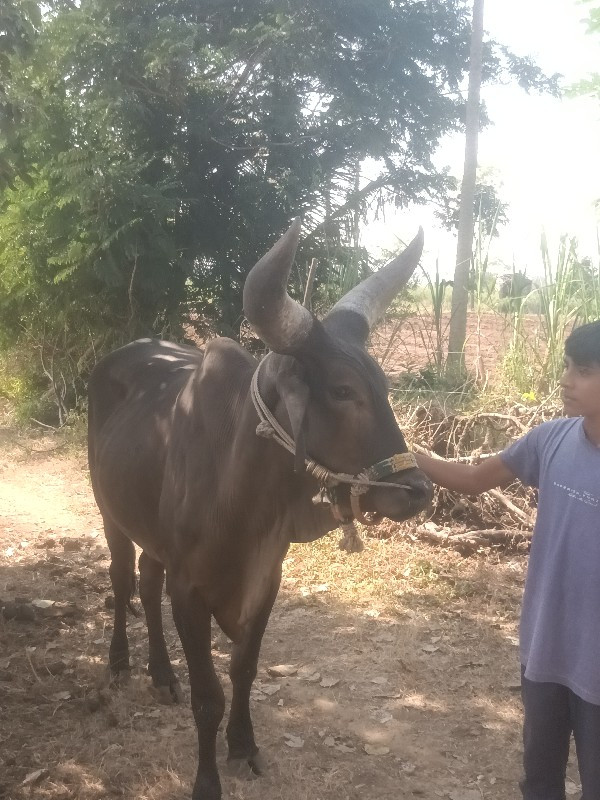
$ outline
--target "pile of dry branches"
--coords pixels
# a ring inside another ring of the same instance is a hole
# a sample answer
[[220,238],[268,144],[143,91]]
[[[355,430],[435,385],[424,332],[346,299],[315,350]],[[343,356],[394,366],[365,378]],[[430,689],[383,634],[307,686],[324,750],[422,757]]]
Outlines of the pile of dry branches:
[[[466,496],[436,486],[432,508],[427,521],[416,528],[414,534],[430,542],[455,549],[466,555],[484,548],[528,550],[535,519],[537,496],[535,491],[516,481],[511,486],[492,490],[477,496]],[[400,425],[415,452],[463,463],[476,463],[500,452],[509,444],[542,422],[560,416],[560,406],[551,399],[537,406],[514,404],[501,411],[481,410],[468,414],[448,412],[434,401],[404,409],[400,419]]]

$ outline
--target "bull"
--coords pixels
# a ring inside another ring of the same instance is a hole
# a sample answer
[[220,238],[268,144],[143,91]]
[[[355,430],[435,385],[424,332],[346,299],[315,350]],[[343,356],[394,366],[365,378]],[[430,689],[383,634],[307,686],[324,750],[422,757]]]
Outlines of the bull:
[[192,800],[218,800],[222,793],[216,761],[216,734],[225,710],[224,694],[211,658],[211,618],[233,642],[230,670],[232,701],[226,732],[229,764],[260,774],[262,767],[248,705],[262,638],[280,585],[283,560],[291,542],[313,541],[342,524],[348,549],[356,549],[353,522],[370,514],[400,521],[420,512],[431,500],[432,486],[408,451],[390,405],[384,373],[364,348],[369,331],[413,272],[422,251],[422,230],[401,255],[345,295],[321,322],[288,295],[286,286],[301,230],[298,219],[248,274],[244,287],[244,310],[250,325],[271,351],[260,363],[233,340],[216,337],[202,349],[145,338],[114,351],[96,365],[89,382],[89,463],[94,494],[102,516],[111,559],[110,574],[114,596],[114,628],[109,650],[109,668],[116,677],[130,669],[125,617],[135,588],[135,542],[139,547],[139,592],[146,618],[149,641],[148,672],[157,691],[178,701],[182,694],[168,657],[161,617],[161,596],[165,574],[175,623],[187,661],[198,744],[198,766]]

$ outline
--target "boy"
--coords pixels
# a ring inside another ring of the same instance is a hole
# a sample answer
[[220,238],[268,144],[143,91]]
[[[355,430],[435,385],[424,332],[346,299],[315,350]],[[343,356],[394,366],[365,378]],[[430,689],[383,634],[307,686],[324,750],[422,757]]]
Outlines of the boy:
[[452,490],[474,495],[511,482],[516,478],[539,489],[538,508],[522,608],[520,628],[520,644],[524,714],[524,778],[520,785],[524,800],[565,800],[565,778],[571,732],[574,736],[582,786],[582,800],[600,800],[600,320],[575,329],[565,341],[565,365],[561,386],[566,417],[541,424],[499,454],[472,466],[417,455],[419,466],[435,482]]

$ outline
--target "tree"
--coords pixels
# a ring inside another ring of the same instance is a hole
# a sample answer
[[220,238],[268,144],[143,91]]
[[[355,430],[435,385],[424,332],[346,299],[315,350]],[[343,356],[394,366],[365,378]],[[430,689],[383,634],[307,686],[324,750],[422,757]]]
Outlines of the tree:
[[[476,182],[473,201],[473,216],[478,222],[482,235],[488,238],[497,236],[501,226],[507,223],[508,219],[506,215],[509,205],[502,200],[496,186],[490,176],[479,176]],[[460,194],[458,190],[458,182],[456,182],[456,193],[452,192],[443,197],[441,207],[434,213],[445,229],[449,231],[456,231],[459,225],[460,203]]]
[[21,119],[22,109],[8,98],[7,85],[12,79],[12,56],[27,56],[32,50],[36,35],[41,25],[41,11],[35,0],[5,0],[0,8],[0,189],[6,186],[14,187],[14,179],[18,175],[26,180],[27,175],[24,164],[24,154],[21,150],[18,132]]
[[[573,88],[576,94],[590,95],[600,101],[600,71],[590,75],[585,79],[578,82]],[[582,0],[582,5],[587,5],[589,8],[589,13],[587,19],[587,31],[589,34],[596,35],[600,34],[600,5],[597,0]],[[600,197],[598,202],[600,203]]]
[[[294,215],[301,214],[307,228],[299,260],[325,256],[340,268],[355,256],[352,234],[356,217],[372,202],[425,202],[445,191],[447,178],[435,170],[431,157],[441,136],[460,125],[463,103],[459,90],[467,62],[468,24],[464,2],[418,3],[408,0],[310,0],[302,4],[269,0],[230,4],[214,0],[132,1],[108,0],[54,0],[47,5],[34,49],[10,54],[5,88],[7,100],[23,112],[12,150],[24,154],[24,176],[0,195],[0,341],[33,341],[58,363],[62,357],[82,379],[99,353],[140,333],[183,337],[185,324],[235,335],[241,319],[241,286],[250,267]],[[380,171],[368,185],[355,190],[356,164],[367,158],[375,159]],[[502,51],[490,48],[488,62],[490,80],[507,69]],[[509,69],[521,75],[523,64],[514,60]],[[526,80],[544,81],[540,71]]]
[[[600,5],[597,0],[582,0],[582,5],[588,5],[589,11],[587,22],[588,33],[593,34],[600,34]],[[583,81],[578,85],[582,92],[596,94],[600,97],[600,73],[595,73],[589,77],[586,81]]]
[[456,262],[453,285],[447,365],[449,370],[460,373],[464,370],[464,346],[466,335],[469,279],[471,268],[474,231],[474,208],[480,116],[480,97],[483,56],[483,28],[484,0],[474,0],[470,55],[469,84],[466,112],[464,169],[460,195]]
[[[521,87],[528,90],[532,88],[558,94],[558,74],[548,78],[542,77],[538,68],[529,59],[519,59],[504,47],[497,47],[491,58],[486,58],[486,51],[492,43],[484,41],[483,21],[484,17],[484,0],[473,0],[468,89],[465,126],[465,157],[459,204],[456,263],[453,286],[447,367],[459,377],[464,371],[464,349],[466,330],[469,284],[472,267],[474,230],[476,209],[476,183],[479,127],[482,118],[487,121],[480,102],[481,86],[489,77],[489,64],[496,62],[496,70],[499,65],[497,59],[504,59],[509,74],[518,73],[518,82]],[[496,210],[502,215],[503,208],[499,205]]]

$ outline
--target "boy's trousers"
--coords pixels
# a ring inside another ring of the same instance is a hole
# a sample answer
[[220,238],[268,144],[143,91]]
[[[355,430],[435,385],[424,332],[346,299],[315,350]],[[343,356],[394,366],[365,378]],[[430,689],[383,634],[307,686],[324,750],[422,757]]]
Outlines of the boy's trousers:
[[574,735],[582,790],[582,800],[600,800],[600,706],[585,701],[561,684],[531,681],[524,677],[522,667],[522,696],[525,715],[523,732],[525,776],[520,785],[524,800],[565,800],[565,780],[571,733]]

